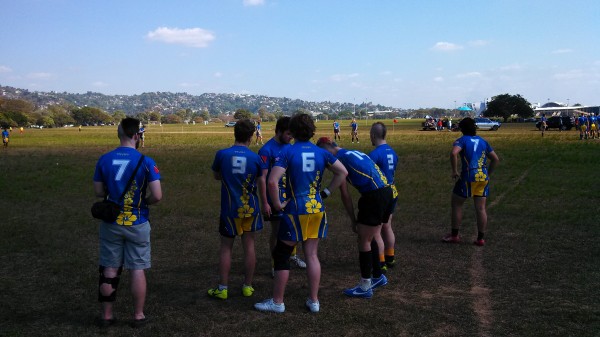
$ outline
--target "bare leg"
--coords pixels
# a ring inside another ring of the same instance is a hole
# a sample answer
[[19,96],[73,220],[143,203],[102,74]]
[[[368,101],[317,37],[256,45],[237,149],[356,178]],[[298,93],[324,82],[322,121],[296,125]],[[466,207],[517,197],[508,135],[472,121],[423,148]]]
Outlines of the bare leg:
[[304,252],[307,264],[307,274],[309,286],[309,296],[310,300],[314,302],[318,301],[318,292],[320,283],[321,273],[321,269],[320,262],[318,258],[318,247],[319,239],[307,239],[303,244]]
[[392,215],[390,215],[390,217],[387,223],[383,224],[381,231],[381,236],[383,240],[384,245],[379,247],[384,247],[384,249],[393,249],[395,245],[395,235],[392,228]]
[[146,294],[147,283],[146,282],[145,272],[142,268],[138,270],[130,270],[131,284],[131,290],[133,298],[134,310],[134,319],[138,320],[145,318],[144,309]]
[[[103,319],[108,320],[113,319],[113,302],[102,302]],[[104,296],[110,296],[114,291],[114,290],[111,284],[104,283],[100,285],[100,293]],[[106,267],[103,272],[105,278],[113,278],[117,276],[118,268]]]
[[477,219],[477,223],[478,231],[482,233],[485,233],[487,226],[487,221],[486,202],[487,198],[485,197],[475,197],[474,199],[474,203]]
[[459,229],[461,225],[463,216],[463,212],[462,207],[466,199],[459,196],[455,194],[452,194],[451,203],[451,209],[452,207],[451,216],[451,228],[454,229]]
[[244,250],[245,276],[244,284],[250,286],[252,285],[254,272],[255,272],[256,261],[255,246],[255,233],[251,232],[245,232],[242,236],[242,243]]
[[[275,272],[273,290],[273,298],[274,302],[278,304],[283,302],[284,295],[286,286],[289,278],[289,270],[277,270]],[[297,242],[287,241],[281,241],[285,244],[291,246],[296,246]]]
[[221,235],[220,257],[219,264],[219,284],[226,286],[228,285],[228,278],[231,266],[231,259],[232,249],[234,241],[234,238],[229,238]]

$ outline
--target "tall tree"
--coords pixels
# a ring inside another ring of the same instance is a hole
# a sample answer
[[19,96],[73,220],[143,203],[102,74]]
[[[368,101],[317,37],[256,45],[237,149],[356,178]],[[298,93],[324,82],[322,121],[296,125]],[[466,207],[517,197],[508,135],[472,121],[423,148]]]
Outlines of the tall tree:
[[487,108],[484,112],[483,115],[487,117],[502,117],[505,123],[512,115],[515,114],[522,118],[528,118],[533,116],[534,112],[530,104],[526,99],[519,95],[502,94],[493,98],[493,100],[488,103]]
[[252,113],[249,111],[245,109],[240,108],[239,110],[238,108],[234,114],[234,118],[237,119],[249,119],[252,117]]

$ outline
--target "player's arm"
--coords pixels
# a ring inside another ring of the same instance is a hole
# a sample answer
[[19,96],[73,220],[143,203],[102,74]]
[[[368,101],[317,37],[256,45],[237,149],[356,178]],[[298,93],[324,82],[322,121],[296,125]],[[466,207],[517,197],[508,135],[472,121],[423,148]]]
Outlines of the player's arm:
[[278,212],[282,210],[284,206],[281,202],[279,196],[279,182],[286,170],[282,167],[278,166],[274,166],[271,170],[268,180],[267,185],[268,192],[272,202],[272,211]]
[[146,199],[146,204],[149,205],[155,204],[159,202],[162,198],[162,189],[161,185],[160,180],[156,180],[149,183],[148,186],[149,189],[151,194]]
[[267,216],[271,214],[271,208],[268,202],[266,191],[266,178],[265,180],[267,170],[266,169],[261,171],[263,172],[262,176],[257,177],[257,184],[259,192],[259,196],[261,205],[261,209],[263,213],[263,214],[268,215]]
[[348,189],[348,185],[344,179],[340,187],[341,199],[345,209],[351,221],[351,227],[356,234],[357,230],[357,223],[353,206],[353,203],[351,195]]
[[458,169],[458,156],[460,152],[463,149],[459,146],[454,145],[452,151],[451,150],[450,160],[452,172],[452,178],[455,179],[459,177],[460,175]]
[[215,180],[222,180],[222,177],[220,172],[214,171],[213,170],[213,175]]
[[346,177],[348,173],[346,169],[342,163],[337,159],[333,164],[326,167],[333,173],[333,177],[329,185],[323,190],[328,197],[331,193],[333,191],[340,187],[345,181]]
[[94,181],[94,190],[96,197],[99,197],[104,198],[106,195],[106,191],[105,186],[103,182],[100,182]]
[[496,151],[493,151],[487,154],[487,156],[489,161],[488,168],[488,176],[492,176],[491,175],[495,169],[499,162],[499,158],[495,152]]

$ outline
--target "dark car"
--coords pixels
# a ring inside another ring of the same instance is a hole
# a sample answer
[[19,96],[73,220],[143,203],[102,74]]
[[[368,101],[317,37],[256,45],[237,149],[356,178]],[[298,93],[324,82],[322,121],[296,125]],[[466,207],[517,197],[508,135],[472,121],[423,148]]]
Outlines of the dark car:
[[[566,116],[553,116],[548,118],[546,122],[546,130],[553,128],[561,130],[571,130],[575,125],[575,121],[574,117]],[[538,121],[536,124],[536,129],[541,130],[542,121]]]

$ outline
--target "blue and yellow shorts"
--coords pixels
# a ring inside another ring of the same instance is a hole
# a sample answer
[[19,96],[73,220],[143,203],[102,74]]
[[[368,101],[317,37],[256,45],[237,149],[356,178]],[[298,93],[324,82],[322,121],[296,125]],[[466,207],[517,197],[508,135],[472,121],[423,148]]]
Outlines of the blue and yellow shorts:
[[223,236],[227,237],[232,238],[236,236],[240,236],[246,232],[254,232],[262,230],[263,226],[263,221],[261,216],[240,218],[236,217],[230,217],[221,215],[220,218],[219,233]]
[[278,236],[280,240],[300,242],[310,239],[320,238],[325,238],[327,234],[328,226],[325,212],[318,212],[320,213],[304,214],[284,214],[281,219]]
[[489,185],[488,187],[489,180],[472,182],[466,181],[459,179],[454,186],[453,193],[459,196],[464,198],[475,197],[487,197],[489,194]]

